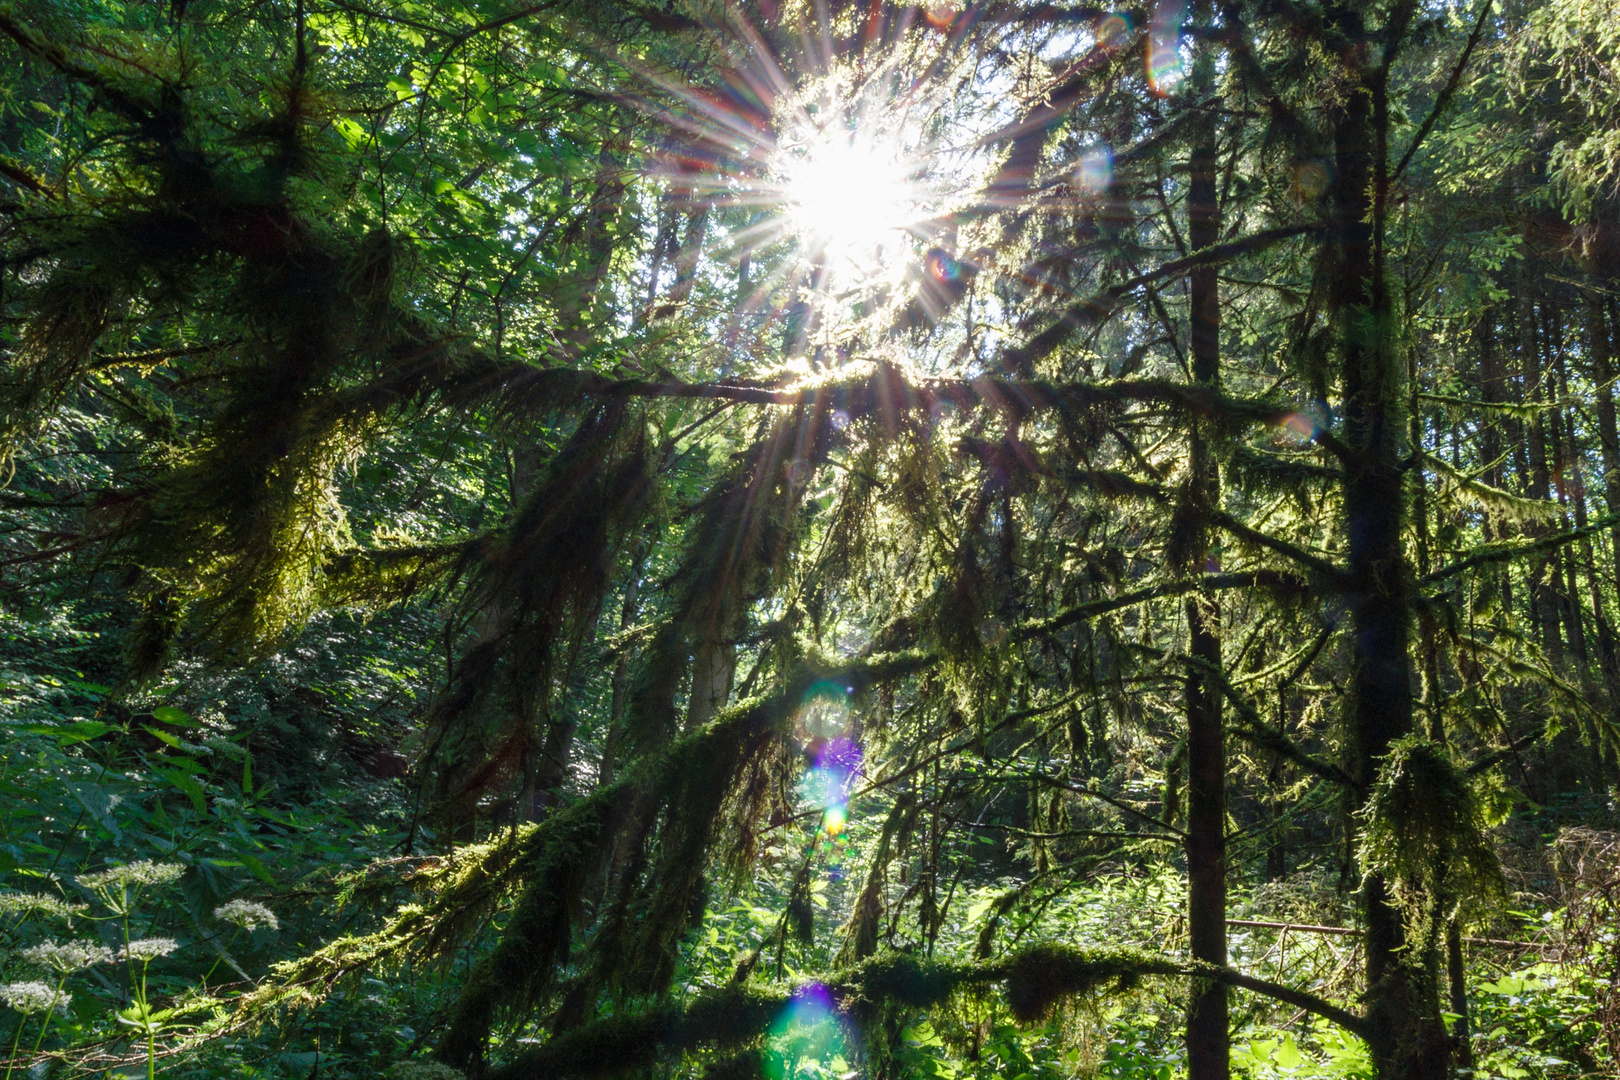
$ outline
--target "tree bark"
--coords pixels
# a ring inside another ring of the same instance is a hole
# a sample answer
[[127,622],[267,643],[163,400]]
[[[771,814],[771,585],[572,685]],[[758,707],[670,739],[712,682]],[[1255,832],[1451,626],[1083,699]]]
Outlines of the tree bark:
[[712,717],[725,706],[731,693],[736,661],[735,646],[728,642],[718,641],[705,641],[698,646],[692,669],[691,691],[689,697],[687,723],[689,729],[694,729]]
[[[1535,296],[1529,269],[1532,251],[1527,238],[1524,243],[1519,271],[1518,320],[1519,356],[1524,396],[1532,402],[1550,397],[1550,382],[1540,361]],[[1553,577],[1556,573],[1556,555],[1543,555],[1530,561],[1530,596],[1543,650],[1549,659],[1560,659],[1563,653],[1558,602]],[[1540,411],[1532,411],[1524,422],[1525,446],[1529,468],[1528,493],[1532,499],[1548,500],[1551,489],[1545,425]],[[1548,531],[1542,522],[1532,521],[1524,531],[1533,538],[1546,535]]]
[[1452,1032],[1456,1063],[1461,1068],[1467,1069],[1473,1066],[1471,1035],[1466,988],[1466,971],[1462,938],[1458,924],[1454,919],[1447,929],[1448,974],[1450,1009],[1457,1017]]
[[[1620,508],[1620,432],[1617,428],[1613,383],[1615,376],[1602,296],[1596,287],[1601,284],[1595,257],[1589,258],[1588,275],[1591,287],[1586,290],[1586,314],[1588,346],[1592,365],[1605,502],[1609,514]],[[1609,532],[1616,573],[1620,575],[1620,524]]]
[[[1350,59],[1333,122],[1336,173],[1331,208],[1332,278],[1330,300],[1338,337],[1346,467],[1343,508],[1348,546],[1347,580],[1354,646],[1349,715],[1350,772],[1364,791],[1372,784],[1391,745],[1413,731],[1412,664],[1410,654],[1410,575],[1403,544],[1404,507],[1402,397],[1404,366],[1397,359],[1394,307],[1383,275],[1382,240],[1388,120],[1382,72],[1373,61],[1375,37],[1367,31],[1361,5],[1337,4],[1328,9],[1331,24]],[[1439,1009],[1434,952],[1406,939],[1401,912],[1381,874],[1366,875],[1363,893],[1367,956],[1367,1011],[1370,1050],[1382,1080],[1443,1080],[1448,1070],[1448,1040]]]
[[[626,650],[621,652],[616,662],[612,678],[608,728],[599,765],[598,781],[603,787],[613,782],[617,754],[624,718],[630,701],[630,653]],[[632,559],[620,614],[620,632],[627,630],[633,625],[639,602],[639,592],[645,561],[645,545],[639,545]]]
[[[1226,767],[1221,694],[1211,674],[1222,666],[1221,610],[1214,593],[1193,594],[1186,604],[1192,662],[1186,685],[1188,782],[1187,857],[1190,952],[1194,959],[1221,967],[1227,963],[1226,922]],[[1228,1001],[1226,985],[1195,978],[1190,986],[1187,1019],[1188,1080],[1228,1080],[1230,1069]],[[1188,203],[1189,243],[1192,253],[1214,246],[1219,240],[1215,112],[1205,108],[1193,123]],[[1220,316],[1217,267],[1212,264],[1195,268],[1190,274],[1191,372],[1195,384],[1218,388]],[[1220,504],[1220,472],[1201,424],[1194,424],[1190,445],[1189,493],[1194,513],[1203,519]],[[1212,89],[1214,60],[1208,47],[1199,50],[1194,73],[1195,92],[1204,97]],[[1192,558],[1194,572],[1203,573],[1212,556],[1207,528],[1203,527]],[[1200,5],[1199,20],[1208,21],[1207,5]]]

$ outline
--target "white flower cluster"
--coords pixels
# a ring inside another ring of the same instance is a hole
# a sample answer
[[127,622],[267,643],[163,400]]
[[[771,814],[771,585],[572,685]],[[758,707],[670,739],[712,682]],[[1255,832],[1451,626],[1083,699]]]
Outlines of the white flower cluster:
[[76,880],[83,887],[97,891],[133,885],[143,886],[166,885],[178,880],[185,872],[186,866],[180,863],[159,863],[148,859],[120,865],[98,873],[80,876]]
[[21,983],[0,984],[0,1001],[11,1008],[25,1014],[45,1012],[54,1007],[65,1011],[72,994],[60,992],[42,982],[30,981]]
[[279,919],[266,905],[237,898],[217,907],[214,911],[215,918],[241,927],[250,931],[262,927],[279,930]]
[[178,948],[177,940],[170,938],[147,938],[130,941],[119,953],[119,960],[133,960],[145,963],[160,957],[167,956]]
[[393,1073],[395,1080],[466,1080],[462,1072],[440,1062],[422,1061],[420,1062],[405,1062],[396,1066]]
[[0,916],[17,914],[28,915],[36,912],[63,918],[70,918],[87,910],[87,906],[70,904],[54,897],[38,894],[7,891],[0,893]]
[[71,973],[98,963],[110,962],[115,958],[111,950],[99,944],[82,941],[70,941],[62,943],[45,943],[21,950],[20,955],[30,963],[62,973]]

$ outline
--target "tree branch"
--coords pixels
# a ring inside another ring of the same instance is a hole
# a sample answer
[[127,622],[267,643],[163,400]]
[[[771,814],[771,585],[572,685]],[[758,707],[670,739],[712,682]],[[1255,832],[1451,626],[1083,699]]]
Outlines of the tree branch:
[[1587,525],[1549,536],[1527,543],[1492,546],[1449,566],[1443,567],[1419,578],[1417,583],[1422,586],[1431,585],[1479,566],[1511,560],[1522,555],[1547,552],[1588,536],[1610,528],[1620,522],[1620,512],[1591,521]]
[[1370,1025],[1366,1020],[1311,993],[1247,975],[1230,968],[1201,970],[1189,969],[1189,974],[1203,974],[1220,982],[1266,996],[1323,1017],[1364,1040],[1369,1039]]
[[1056,322],[1027,342],[1004,353],[1002,365],[1005,370],[1025,375],[1033,374],[1033,365],[1060,346],[1080,327],[1102,321],[1111,315],[1125,295],[1144,285],[1183,274],[1198,267],[1228,260],[1244,254],[1261,251],[1285,240],[1321,231],[1318,225],[1294,225],[1265,230],[1256,234],[1210,247],[1118,283],[1069,307]]
[[1345,573],[1331,562],[1294,545],[1245,525],[1223,512],[1218,512],[1211,516],[1212,523],[1243,539],[1281,555],[1309,569],[1338,588],[1344,588],[1348,582]]
[[1179,596],[1195,590],[1215,591],[1256,586],[1262,584],[1262,575],[1254,571],[1213,575],[1163,582],[1114,597],[1085,602],[1047,619],[1025,624],[1010,635],[1014,641],[1024,641],[1109,612],[1162,597]]
[[1347,772],[1332,763],[1318,759],[1305,752],[1284,732],[1265,725],[1257,712],[1244,696],[1234,687],[1221,669],[1190,655],[1181,655],[1181,661],[1215,683],[1224,695],[1244,717],[1248,727],[1228,726],[1229,732],[1250,743],[1279,754],[1311,773],[1354,790],[1359,787]]
[[1458,87],[1469,60],[1480,39],[1494,0],[1484,0],[1471,34],[1459,59],[1447,83],[1398,164],[1390,176],[1390,183],[1398,180],[1450,101]]

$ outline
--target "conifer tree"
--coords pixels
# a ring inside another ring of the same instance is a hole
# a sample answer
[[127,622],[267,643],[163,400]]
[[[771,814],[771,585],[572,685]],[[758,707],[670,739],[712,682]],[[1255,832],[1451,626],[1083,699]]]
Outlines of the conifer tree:
[[[414,847],[441,844],[380,928],[327,942],[246,998],[244,1015],[318,998],[356,971],[475,949],[433,1043],[441,1062],[480,1077],[609,1076],[689,1061],[722,1076],[758,1075],[767,1027],[802,991],[780,977],[792,940],[816,937],[809,860],[791,874],[779,923],[720,987],[680,989],[683,950],[718,896],[745,883],[801,808],[795,786],[808,767],[859,777],[885,819],[820,990],[863,1031],[865,1068],[889,1076],[908,1019],[996,991],[1019,1021],[1047,1020],[1064,1001],[1180,979],[1194,1080],[1229,1075],[1228,997],[1240,991],[1315,1014],[1365,1041],[1381,1078],[1440,1078],[1456,1056],[1441,1014],[1442,964],[1461,972],[1461,921],[1500,894],[1484,778],[1567,719],[1564,746],[1596,758],[1613,736],[1615,496],[1613,185],[1591,147],[1609,137],[1602,101],[1583,101],[1555,177],[1488,161],[1495,220],[1460,241],[1451,116],[1528,133],[1535,125],[1474,95],[1477,65],[1505,66],[1519,45],[1488,2],[1467,21],[1409,3],[1165,3],[1134,15],[1005,1],[941,13],[898,4],[469,7],[459,22],[394,8],[183,6],[122,21],[0,11],[0,28],[32,77],[72,89],[72,144],[43,138],[6,162],[4,437],[26,484],[28,445],[72,404],[114,413],[130,460],[82,503],[41,499],[60,542],[22,556],[92,574],[115,568],[131,613],[129,687],[156,677],[178,652],[236,665],[275,654],[316,612],[435,601],[445,618],[446,679],[426,710]],[[1345,887],[1357,887],[1367,963],[1357,1007],[1236,970],[1225,952],[1234,816],[1264,802],[1332,829]],[[1148,955],[1007,933],[1011,914],[1071,888],[1098,853],[1134,857],[1160,844],[1185,855],[1188,948]],[[814,197],[784,175],[891,122],[917,184],[894,266],[850,275],[823,222],[798,234],[781,223]],[[406,532],[387,520],[415,508],[359,470],[417,424],[499,434],[477,463],[490,518]],[[971,955],[947,955],[957,847],[994,813],[1029,872],[985,914]],[[1554,39],[1549,63],[1580,66],[1613,42]],[[1572,268],[1580,302],[1539,280],[1534,258]],[[1599,458],[1603,483],[1563,496],[1574,458]],[[188,29],[210,18],[238,36],[213,46]],[[1580,195],[1541,221],[1551,190]],[[1131,794],[1149,773],[1163,797]]]

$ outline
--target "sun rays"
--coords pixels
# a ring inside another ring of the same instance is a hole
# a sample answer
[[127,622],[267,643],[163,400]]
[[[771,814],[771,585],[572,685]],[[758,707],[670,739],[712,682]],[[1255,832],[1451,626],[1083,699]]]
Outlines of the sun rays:
[[[1184,0],[1159,0],[1141,26],[1121,13],[1080,12],[1007,32],[1041,34],[1066,44],[1045,73],[1010,83],[972,42],[987,27],[975,6],[900,9],[862,21],[802,8],[796,48],[783,46],[788,7],[722,7],[716,16],[732,57],[720,80],[698,87],[670,71],[632,65],[647,93],[642,105],[672,132],[668,150],[654,170],[668,173],[668,195],[689,213],[710,207],[702,270],[714,287],[735,289],[725,334],[738,364],[779,351],[789,371],[840,369],[850,358],[883,356],[891,363],[970,368],[987,362],[980,345],[1028,319],[1027,306],[1079,300],[1046,266],[1048,252],[1010,246],[1007,216],[1052,218],[1055,230],[1086,236],[1096,215],[1123,220],[1128,149],[1105,138],[1106,122],[1084,135],[1085,101],[1105,84],[1147,101],[1176,94],[1184,80],[1182,52],[1188,8]],[[970,324],[953,330],[968,346],[910,358],[904,333],[949,319]],[[1080,143],[1054,156],[1026,160],[1030,134],[1061,123],[1075,126]],[[957,305],[982,275],[978,301]],[[670,315],[680,306],[663,304],[649,310]]]
[[863,269],[877,269],[902,245],[904,232],[922,216],[923,189],[908,176],[908,165],[894,143],[856,132],[821,137],[795,154],[782,155],[783,200],[790,225],[809,247]]

